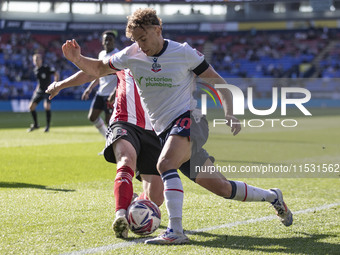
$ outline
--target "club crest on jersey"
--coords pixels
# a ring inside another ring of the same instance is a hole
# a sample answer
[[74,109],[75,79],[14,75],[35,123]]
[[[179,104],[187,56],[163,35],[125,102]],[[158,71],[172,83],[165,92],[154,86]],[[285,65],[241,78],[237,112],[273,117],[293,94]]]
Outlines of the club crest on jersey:
[[117,130],[117,136],[123,136],[127,134],[127,130],[125,129],[121,129],[123,128]]
[[152,64],[152,68],[151,70],[156,73],[160,71],[161,71],[161,65],[157,63],[158,58],[154,58],[152,59],[154,63]]

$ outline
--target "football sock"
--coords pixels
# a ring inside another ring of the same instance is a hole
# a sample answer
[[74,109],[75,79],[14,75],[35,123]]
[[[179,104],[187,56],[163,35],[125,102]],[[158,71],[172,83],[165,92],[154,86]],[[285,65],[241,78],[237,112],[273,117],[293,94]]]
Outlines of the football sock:
[[248,185],[246,183],[238,181],[230,181],[230,182],[232,186],[232,193],[230,197],[227,199],[230,199],[247,202],[265,201],[270,202],[274,202],[277,198],[277,197],[276,193],[270,190],[267,190]]
[[143,192],[138,196],[137,200],[142,200],[143,199],[150,200],[146,194],[147,193]]
[[34,126],[38,126],[37,118],[37,114],[35,110],[31,111],[31,113],[33,120],[34,124],[33,122]]
[[98,117],[93,123],[100,133],[105,137],[106,137],[106,133],[107,129],[106,125],[101,117]]
[[126,216],[126,211],[128,210],[122,209],[118,209],[120,210],[116,211],[115,216],[116,218],[124,216],[125,218]]
[[47,123],[46,126],[50,126],[51,116],[51,110],[46,110],[46,119]]
[[172,169],[165,172],[161,175],[164,185],[164,194],[165,202],[167,210],[169,217],[169,223],[168,228],[172,229],[176,233],[183,233],[182,222],[182,215],[183,199],[184,197],[182,183],[176,169]]
[[132,179],[134,175],[134,171],[129,167],[127,166],[123,166],[118,169],[114,183],[114,192],[116,211],[120,210],[121,209],[127,210],[127,209],[131,202],[133,195],[133,190]]

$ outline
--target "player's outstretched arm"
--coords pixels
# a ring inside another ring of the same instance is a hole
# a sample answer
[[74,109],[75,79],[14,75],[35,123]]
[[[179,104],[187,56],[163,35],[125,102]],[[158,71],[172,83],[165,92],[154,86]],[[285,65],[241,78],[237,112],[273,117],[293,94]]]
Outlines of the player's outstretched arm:
[[[241,130],[241,126],[239,120],[235,117],[233,115],[233,100],[231,92],[227,89],[217,89],[218,92],[221,97],[222,103],[223,108],[225,113],[225,117],[227,121],[227,125],[231,127],[231,131],[233,135],[237,135],[240,131]],[[214,70],[212,66],[209,66],[209,68],[201,74],[198,76],[206,82],[212,85],[219,84],[226,84],[225,80]]]
[[109,67],[109,65],[101,60],[96,59],[87,57],[81,55],[81,48],[74,38],[73,40],[68,40],[63,44],[62,49],[64,55],[68,60],[72,62],[80,69],[86,73],[93,76],[97,78],[110,74],[115,73],[115,71]]
[[56,96],[62,89],[70,87],[78,86],[91,81],[95,79],[95,77],[87,74],[82,71],[80,71],[61,81],[51,83],[45,92],[51,95],[49,97],[50,100]]

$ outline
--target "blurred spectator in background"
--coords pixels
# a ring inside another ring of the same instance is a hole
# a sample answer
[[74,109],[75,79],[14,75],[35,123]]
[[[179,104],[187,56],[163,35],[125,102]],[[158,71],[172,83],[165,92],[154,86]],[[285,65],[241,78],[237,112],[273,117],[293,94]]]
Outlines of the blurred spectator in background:
[[[187,42],[193,47],[202,52],[223,78],[304,78],[308,77],[331,78],[340,77],[340,70],[338,65],[340,57],[340,44],[335,42],[340,38],[339,29],[331,29],[323,28],[276,31],[251,30],[244,32],[233,33],[229,32],[201,33],[183,31],[167,32],[166,37],[179,42]],[[21,98],[30,98],[35,84],[35,77],[30,57],[36,52],[44,53],[44,59],[46,63],[53,62],[63,80],[79,70],[74,65],[62,57],[61,46],[66,39],[73,37],[82,45],[83,54],[92,57],[97,57],[102,48],[101,41],[101,34],[97,32],[85,32],[77,34],[57,33],[44,34],[31,32],[15,33],[2,33],[0,39],[0,100],[7,100]],[[81,98],[87,85],[74,87],[61,91],[58,98],[77,100]],[[122,47],[130,46],[131,42],[122,34],[115,38],[115,43]],[[301,65],[309,64],[318,68],[312,68],[307,72],[298,72]],[[323,90],[321,86],[315,90]],[[49,49],[45,53],[44,49]]]

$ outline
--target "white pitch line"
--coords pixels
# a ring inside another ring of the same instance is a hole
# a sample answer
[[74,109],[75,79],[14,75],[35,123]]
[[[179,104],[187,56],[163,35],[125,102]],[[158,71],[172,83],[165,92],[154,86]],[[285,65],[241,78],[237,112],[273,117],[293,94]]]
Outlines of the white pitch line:
[[[84,250],[67,253],[63,253],[62,255],[76,255],[91,254],[100,252],[104,252],[112,250],[131,246],[140,243],[144,243],[144,241],[150,239],[150,238],[145,238],[135,239],[131,241],[127,242],[123,242],[99,247],[86,249]],[[239,225],[243,225],[260,222],[272,220],[277,218],[277,216],[273,215],[264,217],[251,219],[243,221],[238,221],[226,224],[215,226],[184,232],[187,234],[190,234],[210,231],[223,228],[231,228]],[[293,212],[294,215],[307,213],[321,210],[325,210],[330,208],[335,207],[340,205],[340,203],[329,204],[323,205],[319,207],[308,208],[306,209]]]

